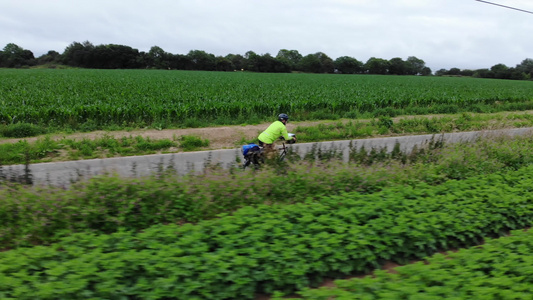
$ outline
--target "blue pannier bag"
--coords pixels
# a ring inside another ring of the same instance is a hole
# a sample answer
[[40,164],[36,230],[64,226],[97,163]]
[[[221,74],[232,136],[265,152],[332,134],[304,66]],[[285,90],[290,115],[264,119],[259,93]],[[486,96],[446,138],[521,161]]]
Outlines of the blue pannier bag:
[[253,143],[250,143],[250,144],[242,146],[242,152],[245,157],[248,153],[250,151],[255,152],[253,151],[258,151],[260,149],[259,146]]

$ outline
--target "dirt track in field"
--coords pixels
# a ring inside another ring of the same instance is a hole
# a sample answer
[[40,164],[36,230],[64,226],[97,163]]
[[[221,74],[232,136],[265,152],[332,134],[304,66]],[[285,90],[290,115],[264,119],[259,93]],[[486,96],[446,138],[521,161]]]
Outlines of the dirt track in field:
[[[184,135],[194,135],[210,141],[209,149],[217,149],[234,148],[238,146],[242,140],[249,140],[257,137],[259,133],[268,127],[271,123],[263,123],[265,124],[238,126],[240,125],[230,126],[224,126],[204,128],[170,129],[159,130],[153,129],[143,129],[127,131],[97,131],[86,133],[62,134],[53,134],[49,136],[53,139],[60,139],[64,138],[75,139],[93,139],[104,136],[111,136],[117,138],[133,136],[141,136],[145,138],[158,139],[174,139]],[[318,121],[314,122],[300,122],[294,123],[288,122],[287,127],[288,131],[294,130],[298,126],[310,126],[322,123],[335,123],[340,121]],[[21,139],[0,139],[0,143],[13,143],[23,139],[29,142],[35,141],[41,137],[32,137]],[[350,120],[342,120],[346,122]]]

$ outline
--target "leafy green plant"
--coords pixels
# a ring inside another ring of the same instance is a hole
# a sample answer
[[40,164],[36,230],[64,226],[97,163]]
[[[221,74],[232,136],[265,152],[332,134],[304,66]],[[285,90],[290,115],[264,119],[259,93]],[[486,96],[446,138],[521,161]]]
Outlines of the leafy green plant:
[[145,139],[139,136],[138,135],[135,139],[136,142],[135,147],[137,150],[144,151],[154,151],[164,149],[168,149],[168,148],[176,146],[176,143],[168,139],[150,140],[152,139],[148,138]]
[[189,151],[197,149],[204,147],[208,147],[210,143],[209,140],[200,138],[196,136],[188,135],[184,135],[179,138],[180,143],[179,146],[184,149],[184,150]]
[[46,130],[34,124],[21,122],[22,123],[17,123],[6,125],[0,126],[0,134],[5,137],[12,138],[19,138],[30,137],[40,135],[46,133]]
[[[397,299],[413,298],[436,299],[468,299],[473,298],[500,299],[526,299],[530,297],[530,288],[533,283],[529,275],[530,269],[531,254],[533,250],[533,231],[515,230],[509,236],[496,239],[487,239],[482,246],[462,250],[445,254],[436,254],[425,261],[396,268],[394,274],[379,270],[372,275],[361,279],[337,280],[334,288],[306,289],[299,293],[298,299],[306,299],[325,300],[334,298],[339,299],[377,299],[387,297]],[[289,299],[278,296],[273,299]]]
[[[18,248],[0,253],[0,293],[5,298],[35,299],[44,298],[71,298],[81,295],[89,295],[95,298],[123,297],[146,298],[162,298],[253,299],[257,293],[290,292],[319,284],[325,278],[368,273],[390,259],[404,264],[412,259],[421,259],[440,250],[479,244],[484,238],[504,235],[510,229],[524,228],[533,222],[533,203],[529,194],[533,180],[533,166],[517,170],[472,178],[462,181],[450,181],[438,186],[432,186],[422,183],[388,188],[373,194],[365,195],[355,192],[321,198],[292,205],[262,205],[255,207],[245,207],[231,214],[219,215],[217,219],[182,225],[156,225],[137,233],[123,229],[109,235],[86,233],[64,236],[59,242],[47,247]],[[498,267],[487,267],[487,258],[480,258],[477,264],[469,264],[475,271],[502,277],[509,276]],[[115,207],[131,209],[137,215],[151,213],[143,209],[153,209],[137,200],[136,205],[123,206],[118,202]],[[428,277],[415,276],[415,280],[439,283],[438,274]],[[88,212],[95,226],[101,226],[99,211]],[[532,250],[512,243],[505,246],[529,254]],[[12,215],[2,214],[0,221],[14,224]],[[379,294],[380,289],[371,289]],[[78,222],[67,222],[74,226]],[[3,230],[2,235],[11,233]],[[145,188],[146,193],[154,192]],[[525,266],[522,271],[529,272]]]

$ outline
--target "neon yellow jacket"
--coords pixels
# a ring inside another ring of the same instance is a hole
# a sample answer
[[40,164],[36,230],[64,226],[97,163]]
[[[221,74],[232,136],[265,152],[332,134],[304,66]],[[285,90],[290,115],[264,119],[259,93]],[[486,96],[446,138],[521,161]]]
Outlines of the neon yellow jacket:
[[288,134],[286,127],[281,121],[275,121],[264,131],[259,135],[258,139],[264,143],[269,144],[271,144],[280,137],[283,136],[287,141],[291,139]]

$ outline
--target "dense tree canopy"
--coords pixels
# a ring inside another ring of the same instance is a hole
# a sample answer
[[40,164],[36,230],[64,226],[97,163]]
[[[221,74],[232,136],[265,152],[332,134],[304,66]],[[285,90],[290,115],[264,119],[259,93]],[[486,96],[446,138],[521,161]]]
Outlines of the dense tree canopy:
[[297,70],[297,67],[303,57],[297,50],[294,50],[280,49],[276,57],[279,60],[287,65],[288,65],[291,70]]
[[[280,49],[275,57],[268,53],[258,54],[253,51],[247,51],[244,55],[238,54],[228,54],[224,56],[216,56],[201,50],[192,50],[185,54],[175,54],[169,53],[157,46],[152,46],[148,52],[143,52],[128,46],[112,44],[94,46],[90,41],[81,42],[74,42],[67,46],[62,54],[53,50],[35,59],[32,52],[12,43],[7,44],[0,53],[0,67],[15,68],[38,65],[47,65],[62,64],[74,67],[108,69],[133,69],[137,68],[222,71],[285,72],[333,73],[346,74],[418,75],[427,76],[432,74],[431,69],[426,66],[424,61],[414,56],[410,56],[405,60],[399,57],[395,57],[389,60],[381,58],[372,57],[364,63],[350,56],[341,56],[334,60],[322,52],[305,55],[300,54],[297,50]],[[490,78],[524,80],[529,80],[533,78],[533,59],[527,58],[515,67],[509,67],[503,64],[497,64],[489,68],[473,70],[454,68],[437,70],[434,75],[441,76],[473,76],[483,78]]]
[[370,74],[388,74],[390,67],[390,62],[384,59],[374,57],[370,57],[367,61],[364,66],[365,70]]
[[444,69],[437,70],[434,75],[441,76],[471,76],[481,78],[506,79],[519,80],[529,80],[533,79],[533,59],[525,59],[519,64],[514,67],[509,67],[504,64],[496,64],[489,68],[485,68],[474,70],[470,70],[468,69],[462,70],[458,68],[452,68],[448,70]]
[[334,61],[334,66],[336,70],[338,73],[349,74],[358,74],[363,73],[364,69],[363,67],[363,63],[354,58],[347,56],[343,56],[338,58]]
[[8,43],[3,49],[3,51],[0,51],[0,67],[14,68],[19,67],[26,65],[32,65],[36,64],[34,56],[32,52],[24,49],[13,43]]

